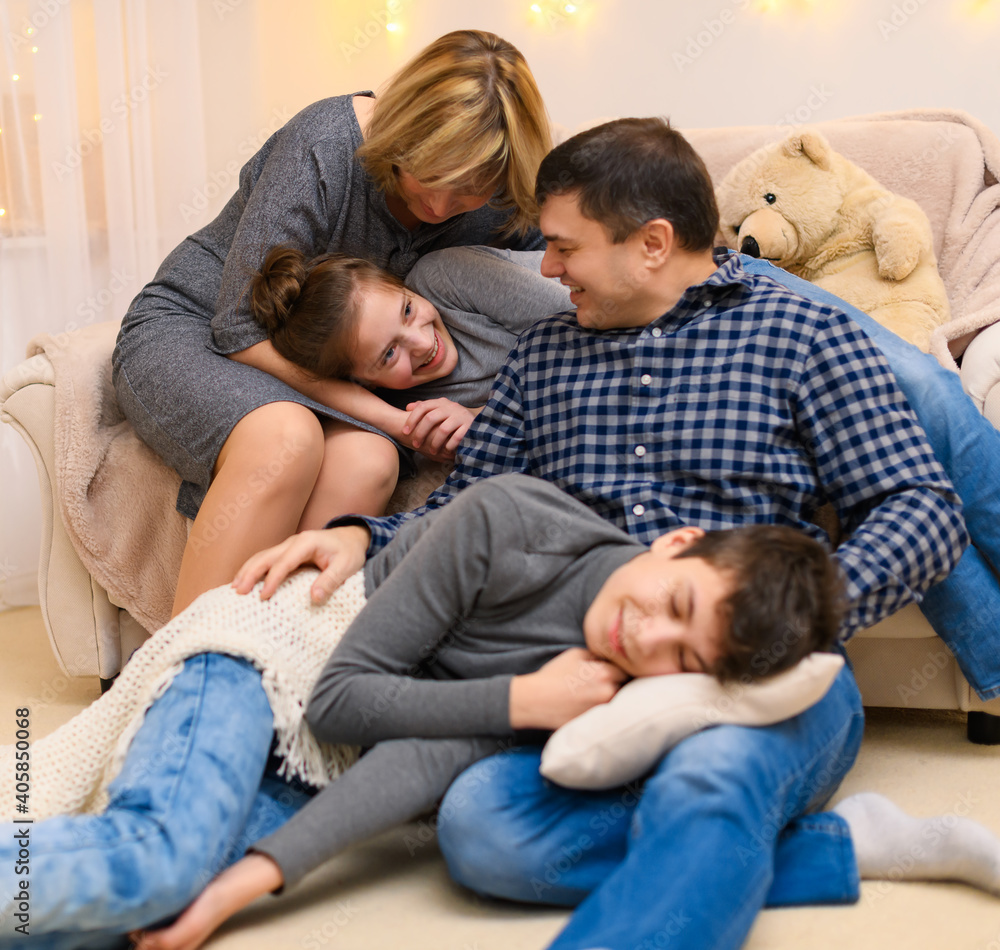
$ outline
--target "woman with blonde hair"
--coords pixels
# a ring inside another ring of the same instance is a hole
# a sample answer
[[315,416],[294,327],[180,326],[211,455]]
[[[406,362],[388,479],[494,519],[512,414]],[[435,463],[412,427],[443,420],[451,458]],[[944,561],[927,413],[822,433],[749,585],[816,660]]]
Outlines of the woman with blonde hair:
[[414,470],[406,414],[356,383],[314,376],[281,355],[251,313],[249,287],[269,248],[284,243],[310,257],[334,251],[364,258],[403,278],[421,255],[439,248],[477,244],[536,250],[544,244],[532,226],[534,175],[551,142],[542,98],[522,56],[512,45],[490,33],[463,29],[438,38],[400,71],[377,98],[366,92],[323,100],[305,108],[272,136],[242,169],[239,188],[216,218],[172,251],[126,313],[113,357],[113,378],[121,407],[142,438],[184,478],[176,507],[193,521],[173,602],[176,614],[202,592],[229,581],[247,557],[295,532],[321,526],[338,513],[382,513],[399,475]]

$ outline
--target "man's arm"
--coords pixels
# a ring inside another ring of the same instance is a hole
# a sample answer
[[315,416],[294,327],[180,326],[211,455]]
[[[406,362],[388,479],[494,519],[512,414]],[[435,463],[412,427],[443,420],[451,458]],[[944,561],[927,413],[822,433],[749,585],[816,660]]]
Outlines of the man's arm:
[[842,627],[844,637],[873,624],[911,602],[919,601],[928,587],[946,577],[969,542],[958,498],[880,352],[857,326],[839,312],[820,328],[798,390],[797,423],[807,451],[812,455],[822,483],[839,516],[845,538],[834,553],[845,575],[849,608]]

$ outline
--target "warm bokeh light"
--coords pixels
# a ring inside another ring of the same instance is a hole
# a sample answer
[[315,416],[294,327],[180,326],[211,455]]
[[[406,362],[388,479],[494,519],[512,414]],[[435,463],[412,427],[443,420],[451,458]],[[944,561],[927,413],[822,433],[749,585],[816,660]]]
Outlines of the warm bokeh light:
[[960,5],[959,10],[962,16],[968,18],[982,21],[995,20],[1000,12],[1000,4],[995,0],[965,0]]
[[755,11],[766,13],[780,13],[791,10],[802,12],[811,12],[820,5],[820,0],[754,0],[752,7]]
[[567,0],[537,0],[528,7],[532,19],[535,23],[551,27],[561,22],[567,23],[571,20],[577,20],[587,12],[591,11],[594,4],[589,4],[584,0],[577,2],[567,2]]

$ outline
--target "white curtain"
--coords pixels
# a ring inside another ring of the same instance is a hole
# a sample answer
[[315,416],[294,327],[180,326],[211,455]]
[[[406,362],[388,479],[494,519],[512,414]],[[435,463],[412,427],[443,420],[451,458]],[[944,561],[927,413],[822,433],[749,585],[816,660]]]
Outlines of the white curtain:
[[[23,359],[27,342],[38,333],[70,333],[94,322],[117,321],[167,252],[192,228],[179,211],[207,180],[196,0],[0,0],[0,249],[0,371],[6,372]],[[40,516],[34,462],[16,432],[0,425],[0,608],[37,602],[36,580]]]

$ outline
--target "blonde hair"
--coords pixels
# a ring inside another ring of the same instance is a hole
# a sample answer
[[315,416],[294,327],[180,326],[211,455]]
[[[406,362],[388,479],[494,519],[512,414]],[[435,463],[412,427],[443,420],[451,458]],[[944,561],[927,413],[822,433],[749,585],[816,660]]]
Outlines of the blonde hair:
[[551,147],[550,128],[542,97],[524,58],[514,46],[494,34],[476,30],[451,31],[428,46],[392,78],[376,100],[374,112],[357,155],[377,186],[391,195],[398,195],[398,173],[407,172],[423,185],[453,189],[468,195],[492,194],[491,207],[515,210],[507,232],[526,231],[535,221],[534,182],[539,163]]
[[402,281],[367,260],[334,253],[308,259],[299,250],[286,246],[276,246],[270,251],[252,281],[250,292],[250,309],[255,319],[265,330],[278,353],[318,379],[338,378],[347,379],[352,376],[364,287],[379,286],[402,289]]

